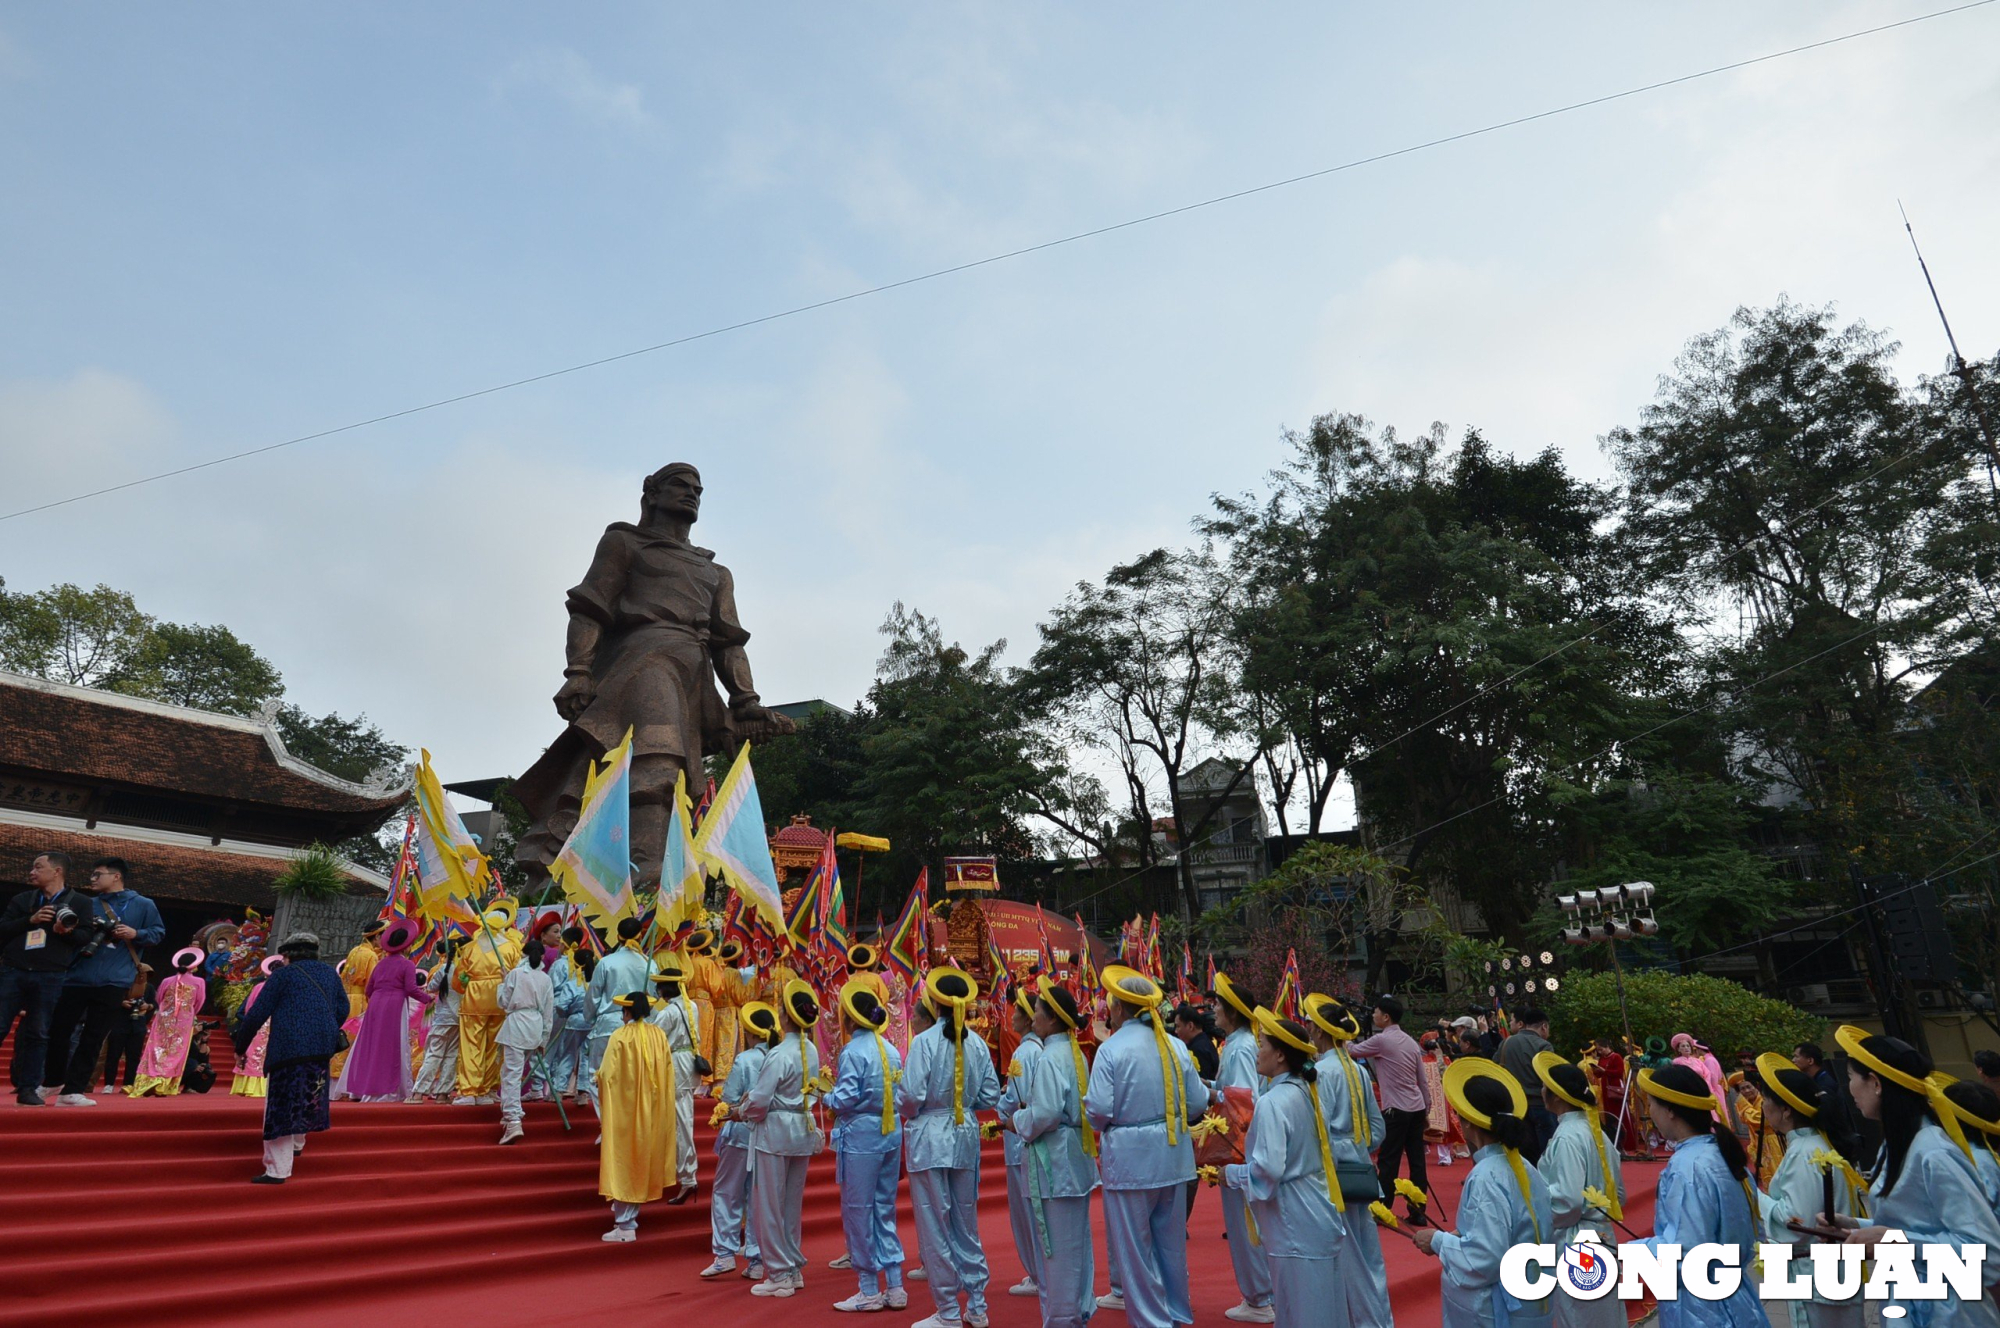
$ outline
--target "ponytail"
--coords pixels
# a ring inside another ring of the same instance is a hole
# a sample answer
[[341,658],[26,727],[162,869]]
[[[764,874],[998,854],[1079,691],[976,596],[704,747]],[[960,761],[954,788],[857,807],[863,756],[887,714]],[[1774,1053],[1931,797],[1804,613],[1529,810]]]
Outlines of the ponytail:
[[[1719,1128],[1714,1111],[1670,1101],[1663,1097],[1654,1097],[1654,1101],[1693,1128],[1697,1135],[1706,1133],[1713,1137],[1733,1178],[1740,1183],[1748,1179],[1748,1158],[1742,1143],[1731,1128]],[[1712,1098],[1713,1092],[1706,1080],[1694,1069],[1677,1063],[1651,1071],[1651,1076],[1662,1088],[1691,1096]]]

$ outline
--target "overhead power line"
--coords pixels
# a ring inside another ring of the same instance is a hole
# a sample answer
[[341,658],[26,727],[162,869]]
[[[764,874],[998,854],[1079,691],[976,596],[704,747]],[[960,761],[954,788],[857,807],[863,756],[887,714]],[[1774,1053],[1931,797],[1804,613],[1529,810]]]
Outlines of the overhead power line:
[[2000,0],[1973,1],[1581,100],[1392,149],[1315,170],[800,305],[392,411],[0,514],[0,521],[8,521],[474,400],[786,319],[1280,190],[1372,165],[1588,109],[1989,6]]

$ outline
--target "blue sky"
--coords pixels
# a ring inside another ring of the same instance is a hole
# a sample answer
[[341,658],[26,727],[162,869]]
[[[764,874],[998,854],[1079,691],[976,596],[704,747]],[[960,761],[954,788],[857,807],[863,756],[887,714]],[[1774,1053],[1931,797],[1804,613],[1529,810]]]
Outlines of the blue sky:
[[[866,689],[891,601],[922,607],[968,644],[1006,636],[1023,659],[1041,615],[1077,580],[1185,532],[1212,492],[1249,489],[1282,457],[1281,431],[1338,408],[1414,430],[1439,419],[1522,453],[1557,445],[1584,474],[1608,478],[1597,437],[1634,416],[1684,340],[1782,292],[1894,330],[1907,372],[1936,371],[1945,352],[1894,208],[1909,206],[1968,351],[1999,342],[2000,6],[1385,163],[1192,215],[0,525],[0,571],[11,589],[108,581],[167,619],[227,623],[270,656],[307,707],[369,713],[402,741],[432,747],[448,779],[520,770],[554,734],[564,592],[605,522],[636,515],[638,478],[669,459],[700,464],[709,494],[698,537],[736,571],[764,695],[849,701]],[[0,507],[12,508],[588,359],[1605,92],[1924,12],[1919,3],[1620,6],[779,5],[746,7],[435,5],[0,6]]]

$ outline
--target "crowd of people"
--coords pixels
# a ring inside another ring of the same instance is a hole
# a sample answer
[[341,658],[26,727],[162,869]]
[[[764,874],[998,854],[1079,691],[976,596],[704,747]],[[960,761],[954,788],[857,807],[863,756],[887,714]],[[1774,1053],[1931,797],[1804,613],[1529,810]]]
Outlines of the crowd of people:
[[[905,1309],[918,1282],[933,1307],[917,1328],[986,1328],[991,1270],[977,1216],[985,1141],[1002,1142],[1010,1240],[1027,1276],[1003,1294],[1037,1298],[1044,1324],[1078,1328],[1106,1310],[1141,1328],[1190,1324],[1188,1218],[1205,1187],[1218,1188],[1238,1322],[1383,1328],[1396,1322],[1381,1243],[1399,1238],[1436,1260],[1445,1328],[1623,1325],[1626,1306],[1616,1298],[1519,1300],[1501,1284],[1501,1257],[1516,1244],[1724,1245],[1752,1268],[1760,1241],[1784,1244],[1801,1272],[1814,1242],[1872,1247],[1895,1229],[1918,1241],[2000,1248],[2000,1099],[1988,1083],[1951,1081],[1908,1043],[1844,1026],[1838,1070],[1814,1043],[1763,1054],[1733,1074],[1692,1034],[1615,1054],[1595,1044],[1574,1062],[1554,1049],[1543,1012],[1520,1008],[1502,1030],[1471,1015],[1412,1037],[1404,1004],[1388,994],[1360,1004],[1306,992],[1288,1018],[1223,971],[1205,996],[1174,1001],[1153,976],[1113,964],[1089,992],[1044,974],[983,994],[976,976],[946,963],[907,987],[858,943],[832,986],[808,982],[780,960],[760,966],[698,926],[655,949],[636,920],[621,921],[601,956],[585,931],[545,919],[522,932],[504,900],[424,972],[408,956],[422,925],[386,919],[335,967],[309,932],[284,936],[237,1019],[238,1081],[265,1098],[263,1184],[286,1184],[310,1135],[329,1128],[335,1099],[497,1106],[503,1145],[522,1138],[528,1097],[567,1098],[595,1116],[607,1243],[636,1243],[646,1204],[684,1205],[698,1193],[694,1111],[703,1097],[715,1131],[706,1280],[742,1276],[751,1296],[790,1299],[807,1290],[801,1228],[809,1159],[833,1150],[846,1251],[833,1265],[854,1278],[832,1307],[854,1314]],[[41,1105],[42,1048],[84,960],[73,915],[109,900],[105,937],[138,941],[158,915],[93,870],[90,897],[69,890],[62,855],[41,855],[31,886],[0,915],[0,1015],[23,1016],[14,1064],[19,1101]],[[158,1006],[131,1090],[178,1092],[203,994],[190,952],[150,998]],[[1761,1303],[1752,1278],[1730,1300],[1663,1302],[1665,1328],[1860,1325],[1861,1301]],[[1641,1137],[1666,1149],[1649,1236],[1628,1229],[1622,1153]],[[1915,1323],[2000,1326],[1991,1297],[1902,1304]],[[1471,1160],[1453,1215],[1441,1213],[1425,1164],[1440,1143]],[[895,1221],[905,1183],[916,1221],[913,1260]],[[1866,1175],[1857,1169],[1859,1121],[1883,1139]],[[78,1024],[115,1002],[88,994],[71,1003]],[[123,971],[86,968],[82,989],[117,986]],[[1103,1294],[1092,1251],[1099,1222],[1108,1258]]]

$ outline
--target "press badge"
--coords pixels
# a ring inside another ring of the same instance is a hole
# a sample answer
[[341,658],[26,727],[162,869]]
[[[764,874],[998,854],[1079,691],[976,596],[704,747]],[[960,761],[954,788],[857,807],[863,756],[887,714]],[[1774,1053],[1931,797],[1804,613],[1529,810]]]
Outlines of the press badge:
[[39,928],[32,928],[25,933],[24,942],[24,949],[31,951],[40,949],[45,947],[47,935],[46,930]]

